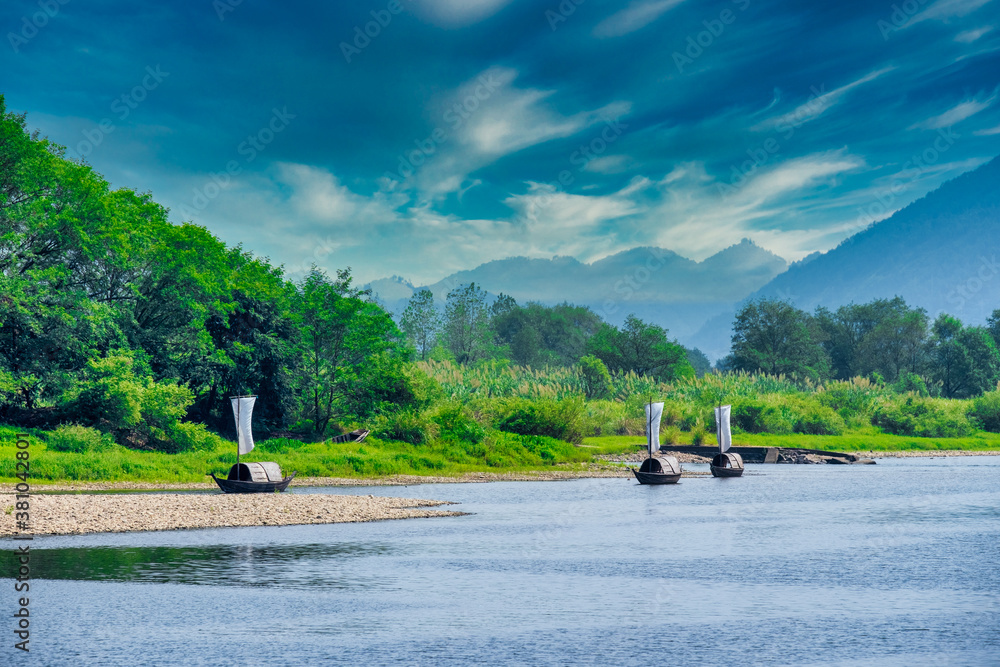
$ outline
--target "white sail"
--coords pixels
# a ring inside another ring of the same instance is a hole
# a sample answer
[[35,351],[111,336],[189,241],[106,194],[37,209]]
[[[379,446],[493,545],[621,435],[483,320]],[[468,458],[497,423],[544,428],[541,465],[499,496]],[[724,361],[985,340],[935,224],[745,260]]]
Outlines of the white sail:
[[720,452],[724,453],[729,449],[732,443],[731,428],[730,424],[731,408],[730,404],[715,408],[715,417],[717,428],[717,439]]
[[649,450],[652,454],[660,450],[659,434],[659,428],[664,404],[660,402],[647,404],[645,409],[647,430],[647,438]]
[[251,418],[256,397],[250,397],[232,398],[231,400],[238,437],[238,451],[240,455],[248,454],[255,446],[253,441],[251,429]]

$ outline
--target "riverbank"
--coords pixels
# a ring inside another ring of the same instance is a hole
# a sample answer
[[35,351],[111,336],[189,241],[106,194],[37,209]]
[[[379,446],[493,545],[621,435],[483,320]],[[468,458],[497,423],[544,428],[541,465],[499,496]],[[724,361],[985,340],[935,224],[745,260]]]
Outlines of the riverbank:
[[[461,512],[424,509],[452,504],[446,501],[368,496],[351,496],[320,494],[164,494],[96,494],[33,495],[31,499],[31,533],[37,535],[75,535],[95,533],[156,531],[203,528],[277,526],[311,524],[322,524],[465,515]],[[12,499],[3,499],[5,512],[0,518],[0,538],[17,535]]]

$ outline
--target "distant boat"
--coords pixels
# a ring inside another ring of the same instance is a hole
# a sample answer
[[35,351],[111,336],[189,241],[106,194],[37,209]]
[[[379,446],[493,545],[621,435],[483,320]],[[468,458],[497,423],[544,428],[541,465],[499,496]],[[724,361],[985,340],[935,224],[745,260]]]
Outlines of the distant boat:
[[680,465],[675,457],[669,456],[654,457],[653,454],[660,450],[659,437],[659,426],[662,415],[663,403],[650,403],[646,407],[647,439],[648,458],[643,462],[638,470],[633,469],[633,472],[640,484],[675,484],[680,480],[682,471]]
[[213,473],[208,473],[225,493],[251,493],[284,492],[298,471],[283,478],[279,464],[272,462],[261,462],[241,463],[238,458],[242,454],[248,454],[254,447],[251,428],[251,419],[256,396],[238,396],[231,399],[238,436],[237,463],[232,466],[226,479],[217,478]]
[[364,429],[358,429],[349,433],[333,437],[331,440],[332,443],[336,443],[355,442],[359,443],[363,442],[370,432],[370,430]]
[[744,464],[740,454],[733,452],[728,452],[732,442],[730,421],[731,413],[731,405],[726,405],[715,408],[715,417],[719,454],[715,455],[710,465],[711,472],[714,477],[740,477],[744,471]]

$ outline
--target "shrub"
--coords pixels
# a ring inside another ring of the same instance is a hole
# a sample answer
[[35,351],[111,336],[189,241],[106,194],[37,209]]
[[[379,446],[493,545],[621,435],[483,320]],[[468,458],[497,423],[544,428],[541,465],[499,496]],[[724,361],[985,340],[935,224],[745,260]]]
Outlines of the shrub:
[[473,417],[470,410],[459,402],[448,402],[439,407],[431,419],[439,426],[441,439],[453,439],[463,442],[478,443],[482,441],[485,436],[485,430]]
[[703,424],[699,422],[691,429],[692,445],[699,446],[704,444],[708,438],[707,432]]
[[961,437],[970,435],[975,431],[964,410],[967,402],[962,401],[922,398],[907,395],[902,401],[888,402],[876,410],[871,422],[889,434],[924,437]]
[[984,394],[978,398],[974,399],[969,414],[983,430],[996,433],[1000,433],[1000,391],[992,391]]
[[681,430],[676,426],[669,426],[661,432],[662,436],[662,443],[665,445],[675,445],[680,443]]
[[80,453],[105,450],[114,446],[114,441],[111,436],[93,428],[74,424],[61,425],[47,435],[47,447],[55,451]]
[[502,431],[524,435],[533,435],[546,436],[577,444],[581,443],[586,429],[584,401],[580,398],[565,398],[560,401],[549,399],[530,400],[521,398],[513,398],[500,401],[495,408],[497,412],[494,418],[494,427]]
[[580,359],[579,365],[581,378],[586,398],[591,399],[605,399],[611,396],[613,392],[613,386],[611,377],[606,366],[602,360],[592,355],[586,355]]
[[398,441],[417,445],[431,442],[437,435],[437,425],[418,412],[406,410],[377,418],[374,427],[372,428],[373,434],[382,439]]
[[214,450],[225,442],[221,437],[207,430],[202,423],[178,422],[167,427],[165,434],[169,442],[161,445],[160,450],[172,453],[191,450],[200,451]]

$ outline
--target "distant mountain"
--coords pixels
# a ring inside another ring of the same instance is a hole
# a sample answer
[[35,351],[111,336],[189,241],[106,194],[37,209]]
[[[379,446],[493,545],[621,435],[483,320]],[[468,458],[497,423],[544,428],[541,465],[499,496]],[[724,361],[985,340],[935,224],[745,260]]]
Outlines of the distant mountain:
[[[793,265],[749,297],[782,298],[811,313],[818,306],[834,308],[851,303],[863,303],[879,298],[903,297],[911,306],[924,307],[932,318],[945,311],[968,324],[981,324],[1000,304],[1000,157],[945,184],[891,216],[844,241],[836,249]],[[734,309],[712,319],[688,341],[715,359],[728,353]]]
[[[570,256],[547,259],[510,258],[488,262],[474,269],[459,272],[427,287],[442,304],[449,291],[460,285],[474,282],[492,295],[506,293],[521,303],[535,301],[551,305],[566,302],[590,307],[607,321],[619,324],[631,313],[667,328],[672,337],[684,338],[696,332],[707,319],[721,312],[731,311],[733,305],[787,269],[787,261],[745,239],[738,243],[701,262],[696,262],[664,249],[649,247],[633,248],[586,265]],[[399,314],[416,287],[399,277],[375,281],[369,285],[387,307]]]

